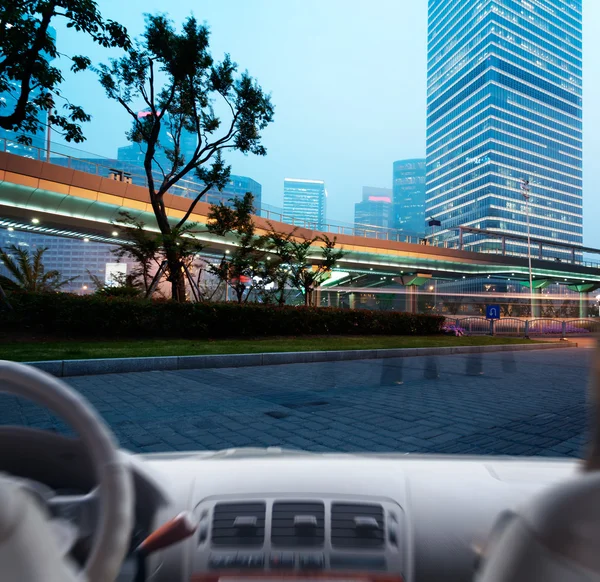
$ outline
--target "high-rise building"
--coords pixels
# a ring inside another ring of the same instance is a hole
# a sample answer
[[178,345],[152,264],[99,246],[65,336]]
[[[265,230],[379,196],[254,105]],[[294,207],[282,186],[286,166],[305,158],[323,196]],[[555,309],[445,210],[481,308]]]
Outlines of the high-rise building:
[[[167,173],[172,166],[172,162],[167,159],[166,151],[173,148],[174,142],[170,125],[168,114],[166,114],[161,123],[161,127],[158,142],[159,146],[154,157],[156,164],[156,171],[160,172],[162,168]],[[144,158],[146,149],[144,143],[132,143],[132,144],[118,148],[118,160],[143,166]],[[183,130],[179,142],[180,150],[180,154],[186,162],[190,160],[193,154],[197,144],[197,136],[191,132]],[[137,117],[141,120],[144,118],[153,115],[149,109],[138,112]]]
[[216,204],[222,202],[226,204],[231,199],[236,197],[241,198],[249,191],[254,197],[254,205],[257,215],[260,211],[262,202],[262,188],[261,184],[251,178],[244,176],[240,176],[231,174],[229,181],[221,192],[215,188],[208,191],[203,199],[204,202]]
[[[427,191],[426,214],[441,221],[434,234],[440,240],[456,240],[458,225],[522,235],[527,233],[526,205],[520,186],[521,179],[530,180],[531,237],[582,245],[582,1],[576,0],[429,0],[428,15],[427,158]],[[478,235],[465,236],[466,247],[480,251],[499,250],[500,241]],[[511,251],[527,254],[526,243],[513,242]]]
[[426,165],[424,159],[409,159],[393,162],[393,212],[392,227],[401,231],[414,234],[425,234],[425,185]]
[[326,221],[326,203],[327,193],[324,181],[320,180],[315,180],[293,179],[286,178],[284,181],[284,222],[288,222],[296,225],[318,230],[324,228]]
[[355,204],[355,208],[354,221],[355,227],[373,227],[385,229],[389,228],[392,215],[392,190],[387,188],[362,187],[362,201]]

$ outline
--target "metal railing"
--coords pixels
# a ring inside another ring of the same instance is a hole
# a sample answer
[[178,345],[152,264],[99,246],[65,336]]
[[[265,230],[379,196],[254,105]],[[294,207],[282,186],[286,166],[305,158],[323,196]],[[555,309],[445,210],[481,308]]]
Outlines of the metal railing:
[[[144,168],[138,164],[107,158],[81,151],[71,147],[53,143],[49,152],[46,148],[34,146],[26,146],[5,138],[0,138],[0,151],[6,152],[105,177],[120,178],[136,185],[147,187],[148,181]],[[282,208],[263,204],[258,213],[259,216],[268,220],[286,223],[302,228],[338,235],[347,235],[417,244],[423,244],[424,238],[387,228],[371,226],[358,226],[338,221],[333,221],[323,224],[287,217]],[[195,181],[183,178],[170,188],[170,193],[187,198],[193,199],[202,191],[202,185]],[[217,202],[226,198],[209,192],[202,199],[207,202]],[[158,181],[162,181],[163,177],[161,173],[154,171],[153,176]],[[441,242],[432,246],[449,248],[446,243]]]
[[[138,164],[103,157],[61,144],[51,143],[50,148],[18,144],[15,140],[0,137],[0,150],[22,156],[105,177],[124,179],[134,184],[147,187],[148,183],[144,167]],[[437,240],[434,236],[423,238],[394,229],[372,226],[352,225],[338,221],[333,221],[323,224],[294,219],[287,216],[282,208],[264,205],[257,214],[262,218],[335,235],[347,235],[373,239],[425,245],[449,249],[468,250],[469,243],[462,241],[462,231],[474,233],[479,230],[468,227],[460,227],[460,238],[456,241]],[[201,192],[202,184],[185,178],[178,181],[170,190],[171,194],[193,199]],[[523,253],[511,251],[504,246],[497,253],[492,249],[481,254],[499,254],[522,257]],[[593,267],[600,267],[600,263],[585,261],[575,257],[572,264]],[[226,198],[217,196],[213,193],[208,193],[203,199],[208,202],[217,202]],[[539,259],[547,261],[556,261],[556,257],[543,257],[540,248]],[[162,181],[163,177],[161,173],[154,171],[153,175],[157,181]],[[548,246],[569,246],[560,243],[553,245],[552,241],[541,241]],[[497,237],[516,238],[511,236],[489,231]]]
[[524,319],[509,317],[497,320],[489,320],[484,317],[473,316],[458,318],[446,317],[446,323],[455,326],[468,335],[512,335],[529,337],[534,336],[553,336],[562,337],[587,335],[600,332],[600,318],[580,318],[574,319],[538,318]]

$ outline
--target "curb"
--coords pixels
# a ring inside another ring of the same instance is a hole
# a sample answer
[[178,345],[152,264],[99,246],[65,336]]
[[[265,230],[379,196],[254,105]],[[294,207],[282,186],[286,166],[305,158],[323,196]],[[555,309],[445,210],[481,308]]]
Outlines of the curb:
[[409,348],[331,351],[295,352],[278,352],[270,353],[151,357],[75,360],[59,360],[24,363],[58,377],[138,372],[241,367],[341,361],[442,355],[557,349],[577,347],[577,342],[563,342],[528,345],[524,344],[511,344],[484,346],[466,346],[427,348]]

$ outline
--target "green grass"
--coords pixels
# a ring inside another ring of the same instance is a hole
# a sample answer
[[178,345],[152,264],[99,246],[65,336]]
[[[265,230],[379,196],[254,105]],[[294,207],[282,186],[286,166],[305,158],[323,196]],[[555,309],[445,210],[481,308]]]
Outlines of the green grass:
[[468,345],[524,344],[532,341],[520,338],[506,338],[485,336],[469,337],[435,336],[309,336],[307,337],[280,337],[222,340],[165,340],[159,339],[141,340],[88,341],[78,339],[69,341],[50,341],[45,339],[37,341],[12,341],[6,336],[0,344],[0,359],[19,361],[61,360],[130,357],[252,353],[293,351],[309,351],[431,347]]

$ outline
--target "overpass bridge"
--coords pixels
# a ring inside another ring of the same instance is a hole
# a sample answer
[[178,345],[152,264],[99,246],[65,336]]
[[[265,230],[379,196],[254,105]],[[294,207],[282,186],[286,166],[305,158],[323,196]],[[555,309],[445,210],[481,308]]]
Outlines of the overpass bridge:
[[[61,165],[0,151],[0,226],[52,235],[81,238],[113,244],[123,240],[123,229],[114,224],[123,210],[150,225],[156,224],[146,189],[142,186],[109,178],[110,168],[96,163],[94,172],[74,169],[70,163]],[[425,245],[399,237],[394,241],[389,233],[369,233],[360,228],[348,235],[346,229],[333,226],[327,228],[325,234],[336,237],[345,254],[332,278],[327,284],[331,290],[353,287],[368,289],[374,286],[389,285],[414,289],[431,279],[446,280],[493,277],[510,279],[529,285],[528,257],[476,252],[431,244]],[[553,282],[568,286],[571,290],[586,294],[600,287],[600,266],[581,260],[582,247],[573,247],[572,261],[557,262],[555,258],[542,256],[542,246],[553,244],[544,240],[532,259],[533,284],[534,292]],[[214,236],[202,231],[202,225],[206,224],[210,205],[200,201],[189,219],[199,224],[199,232],[197,236],[206,246],[206,253],[220,256],[234,245],[233,240]],[[282,222],[280,217],[256,216],[258,234],[266,233],[271,224],[277,231],[313,237],[320,232]],[[183,195],[167,194],[165,199],[169,217],[175,221],[184,215],[191,201]],[[195,195],[186,188],[187,197]]]

